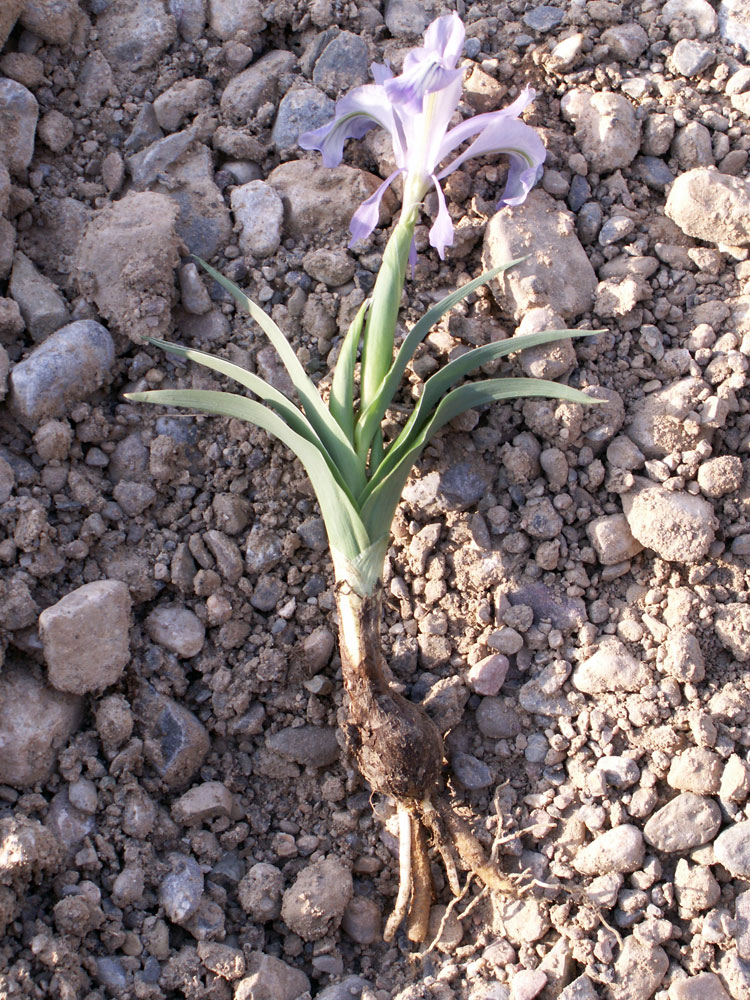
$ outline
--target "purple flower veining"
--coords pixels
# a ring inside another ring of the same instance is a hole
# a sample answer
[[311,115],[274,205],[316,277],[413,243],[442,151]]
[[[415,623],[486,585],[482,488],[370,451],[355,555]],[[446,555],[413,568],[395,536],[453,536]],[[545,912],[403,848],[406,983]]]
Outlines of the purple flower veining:
[[[435,186],[439,209],[428,238],[441,257],[453,241],[453,227],[440,182],[470,158],[490,154],[507,154],[510,164],[506,185],[497,207],[521,204],[539,177],[546,153],[538,134],[518,118],[533,100],[536,93],[527,87],[508,108],[472,117],[449,129],[449,123],[461,99],[463,71],[457,67],[465,35],[461,19],[455,14],[438,18],[426,30],[423,46],[406,54],[401,75],[395,77],[387,66],[372,64],[375,83],[356,88],[337,102],[334,119],[319,129],[302,134],[298,140],[301,148],[321,151],[324,165],[334,167],[342,161],[344,144],[348,138],[359,138],[376,125],[390,132],[397,168],[355,212],[350,225],[353,243],[368,236],[378,224],[380,200],[397,175],[405,175],[403,210],[419,205],[431,186]],[[464,143],[473,140],[441,170],[440,165]]]

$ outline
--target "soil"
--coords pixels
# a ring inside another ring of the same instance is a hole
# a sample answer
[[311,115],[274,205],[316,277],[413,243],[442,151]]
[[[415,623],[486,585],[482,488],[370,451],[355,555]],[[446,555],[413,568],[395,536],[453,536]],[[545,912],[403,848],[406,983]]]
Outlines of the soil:
[[[524,120],[538,128],[548,150],[544,178],[516,224],[527,241],[543,215],[576,247],[547,262],[575,292],[547,301],[532,278],[474,294],[431,334],[409,370],[394,426],[428,374],[466,348],[509,336],[539,307],[569,326],[607,331],[491,370],[559,378],[606,401],[601,408],[523,400],[469,412],[445,429],[426,450],[404,494],[386,564],[383,646],[397,692],[426,707],[447,741],[446,775],[456,808],[503,870],[538,880],[518,901],[491,894],[464,875],[457,905],[434,855],[435,902],[429,951],[381,935],[399,885],[395,810],[370,791],[341,747],[344,711],[331,566],[313,492],[290,452],[249,424],[126,403],[122,393],[148,388],[221,388],[224,382],[145,343],[150,333],[221,354],[284,388],[285,375],[260,334],[219,285],[198,277],[188,253],[201,254],[271,312],[323,388],[347,324],[371,288],[395,203],[372,238],[344,254],[349,212],[387,171],[388,151],[376,133],[348,146],[335,192],[314,188],[318,156],[288,144],[278,119],[285,95],[314,87],[320,105],[359,82],[356,58],[399,63],[429,20],[455,5],[400,2],[208,2],[146,0],[13,0],[0,16],[0,72],[35,95],[39,120],[28,155],[6,116],[0,154],[0,389],[11,388],[0,408],[0,617],[5,661],[0,676],[0,998],[372,998],[631,1000],[750,996],[750,862],[741,835],[748,825],[750,488],[748,226],[733,225],[734,243],[691,236],[663,212],[672,176],[713,165],[744,183],[750,129],[743,106],[745,51],[711,21],[709,2],[459,2],[470,59],[464,116],[511,102],[528,83],[538,94]],[[434,199],[428,197],[416,271],[404,297],[404,328],[448,291],[477,274],[515,223],[506,208],[501,236],[490,224],[506,168],[489,158],[468,162],[445,185],[458,239],[443,263],[426,243]],[[285,212],[241,227],[234,190],[275,177]],[[633,109],[596,148],[602,109],[564,99],[573,91],[620,95]],[[269,53],[273,61],[234,93],[227,88]],[[343,36],[344,67],[320,54]],[[137,159],[168,135],[183,144]]]

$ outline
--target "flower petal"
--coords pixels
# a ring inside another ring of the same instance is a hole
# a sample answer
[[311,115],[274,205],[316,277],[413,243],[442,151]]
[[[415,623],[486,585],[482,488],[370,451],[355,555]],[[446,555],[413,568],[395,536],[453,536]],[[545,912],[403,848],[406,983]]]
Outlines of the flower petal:
[[400,168],[391,174],[377,189],[373,194],[360,205],[351,220],[349,229],[353,237],[348,246],[353,246],[356,242],[367,237],[375,228],[379,221],[379,215],[380,203],[385,192],[397,176],[404,171]]
[[436,248],[441,259],[445,257],[445,247],[453,245],[454,229],[452,220],[448,211],[444,195],[436,177],[433,173],[432,178],[437,194],[439,206],[438,214],[429,233],[429,243]]
[[298,144],[304,149],[317,149],[323,154],[323,165],[330,167],[338,165],[342,161],[344,144],[348,138],[361,138],[370,128],[379,125],[394,134],[394,120],[392,107],[382,87],[377,85],[366,85],[356,89],[337,102],[334,119],[319,129],[303,133],[298,139]]
[[[525,88],[514,102],[505,108],[471,117],[453,128],[443,138],[436,163],[440,162],[450,153],[464,142],[483,131],[489,125],[501,120],[517,118],[536,97],[536,92],[530,88]],[[455,166],[450,167],[440,173],[441,178],[452,172]]]
[[370,67],[376,85],[382,85],[394,76],[393,72],[388,65],[372,63]]
[[402,74],[384,83],[390,100],[416,114],[421,111],[424,96],[444,89],[463,75],[463,71],[455,68],[463,46],[465,31],[460,18],[454,14],[435,19],[425,33],[425,45],[408,52],[404,60]]
[[455,12],[449,15],[438,18],[427,28],[424,37],[424,50],[430,51],[439,57],[445,66],[455,66],[462,50],[465,36],[465,31],[462,21]]

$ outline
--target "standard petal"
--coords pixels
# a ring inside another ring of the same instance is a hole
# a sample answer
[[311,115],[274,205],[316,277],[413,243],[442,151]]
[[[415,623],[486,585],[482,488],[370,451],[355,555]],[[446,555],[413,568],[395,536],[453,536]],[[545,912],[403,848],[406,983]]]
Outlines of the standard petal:
[[[487,126],[472,144],[443,170],[437,176],[441,180],[469,158],[489,154],[506,154],[518,163],[518,167],[512,169],[515,179],[520,177],[519,167],[524,173],[524,185],[529,180],[526,171],[531,171],[535,179],[546,156],[546,150],[535,130],[516,119],[499,119]],[[529,191],[535,180],[527,187]]]
[[496,207],[498,210],[507,205],[518,205],[523,203],[529,192],[540,179],[542,171],[542,164],[540,163],[529,166],[525,158],[511,151],[507,151],[509,158],[510,164],[504,192]]
[[375,228],[379,221],[379,213],[380,203],[385,192],[397,176],[405,171],[397,169],[380,185],[374,193],[359,206],[351,220],[349,229],[352,235],[352,239],[349,244],[350,247],[358,241],[367,237]]
[[[471,117],[453,128],[442,138],[441,145],[437,156],[436,163],[440,163],[450,153],[467,140],[480,133],[491,124],[498,121],[517,118],[536,97],[536,92],[530,88],[525,88],[512,104],[505,108]],[[452,165],[440,173],[441,179],[457,167]]]
[[445,257],[445,247],[453,244],[454,228],[441,187],[435,175],[431,175],[437,194],[439,207],[438,214],[429,233],[429,243],[436,248],[441,259]]
[[298,144],[304,149],[317,149],[323,154],[323,165],[330,167],[338,165],[342,161],[344,144],[348,138],[361,138],[369,129],[378,125],[394,134],[393,110],[382,86],[366,85],[356,89],[337,102],[334,119],[319,129],[303,133],[298,140]]
[[423,110],[424,99],[427,95],[444,90],[456,81],[461,81],[464,72],[459,69],[447,69],[436,62],[425,59],[412,69],[386,82],[385,89],[392,103],[406,108],[415,115]]
[[370,67],[372,75],[376,85],[383,85],[389,79],[393,78],[394,74],[392,70],[386,65],[382,64],[372,63]]
[[465,31],[462,21],[455,12],[450,15],[444,16],[437,19],[427,28],[424,38],[424,49],[430,51],[440,58],[445,66],[455,66],[462,50],[465,36]]

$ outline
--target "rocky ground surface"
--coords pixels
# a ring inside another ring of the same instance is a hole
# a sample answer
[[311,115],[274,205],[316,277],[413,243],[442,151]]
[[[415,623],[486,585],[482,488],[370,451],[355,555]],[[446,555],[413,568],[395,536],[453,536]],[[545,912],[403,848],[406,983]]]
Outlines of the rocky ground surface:
[[[433,442],[407,489],[387,562],[385,639],[395,680],[445,731],[455,801],[506,871],[530,871],[539,883],[521,900],[490,898],[475,883],[448,913],[435,947],[420,956],[380,935],[398,883],[389,803],[371,800],[336,739],[342,701],[327,543],[311,490],[289,452],[246,424],[126,404],[122,392],[149,387],[219,387],[207,371],[175,362],[143,342],[151,334],[218,352],[286,386],[277,358],[220,287],[202,279],[187,252],[208,258],[270,310],[313,375],[324,382],[348,320],[372,287],[388,226],[348,252],[346,229],[352,210],[390,170],[388,143],[377,132],[347,149],[346,165],[330,171],[294,145],[299,132],[329,119],[337,96],[366,79],[373,58],[398,65],[431,18],[454,5],[397,0],[4,0],[0,8],[0,583],[0,993],[1,997],[385,1000],[550,1000],[745,1000],[750,994],[750,601],[750,407],[746,389],[750,353],[749,4],[740,0],[458,2],[467,27],[465,116],[509,103],[526,83],[540,92],[528,116],[549,149],[543,180],[523,206],[493,215],[506,167],[495,159],[469,162],[445,184],[458,239],[443,264],[427,246],[429,198],[404,323],[484,266],[531,254],[500,286],[481,290],[430,335],[409,372],[403,402],[440,363],[472,346],[549,325],[607,330],[514,359],[503,370],[561,379],[605,402],[597,408],[535,400],[468,413]],[[436,934],[450,899],[437,866]]]

